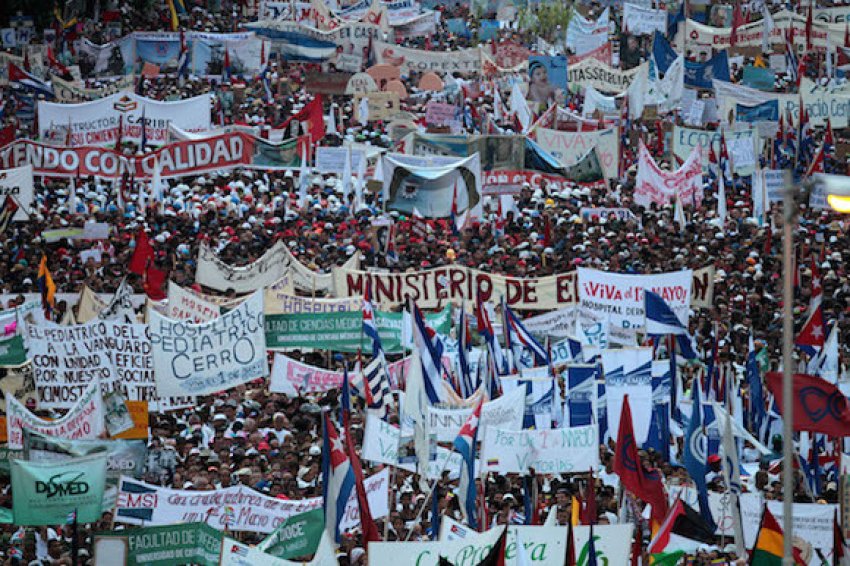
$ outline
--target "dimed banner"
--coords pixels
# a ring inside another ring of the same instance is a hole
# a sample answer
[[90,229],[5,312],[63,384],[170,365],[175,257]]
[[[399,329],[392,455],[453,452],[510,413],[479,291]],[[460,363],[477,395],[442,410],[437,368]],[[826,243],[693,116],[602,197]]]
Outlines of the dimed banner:
[[540,474],[552,474],[578,472],[594,468],[599,462],[599,441],[598,426],[594,425],[547,430],[527,430],[511,431],[500,429],[491,429],[485,434],[482,445],[481,472],[487,472],[528,474],[531,469]]
[[653,203],[663,206],[677,199],[684,204],[691,205],[697,208],[701,207],[703,196],[701,153],[699,146],[693,150],[687,160],[676,171],[665,171],[660,168],[642,141],[640,140],[638,169],[634,194],[634,202],[639,205],[648,207]]
[[[129,157],[108,148],[95,146],[73,147],[48,145],[30,140],[19,140],[0,149],[0,167],[7,168],[31,165],[35,174],[50,177],[94,177],[102,179],[114,180],[126,174],[138,180],[152,180],[159,168],[161,178],[172,178],[230,169],[237,167],[277,170],[297,167],[300,162],[298,155],[301,138],[288,140],[278,143],[265,142],[242,132],[231,132],[225,134],[175,142],[143,156]],[[65,143],[64,137],[59,143]]]
[[452,51],[431,51],[408,48],[380,41],[374,41],[374,52],[377,63],[392,65],[401,69],[401,74],[406,76],[413,72],[423,73],[432,72],[451,75],[456,72],[463,73],[477,73],[481,71],[481,53],[479,47]]

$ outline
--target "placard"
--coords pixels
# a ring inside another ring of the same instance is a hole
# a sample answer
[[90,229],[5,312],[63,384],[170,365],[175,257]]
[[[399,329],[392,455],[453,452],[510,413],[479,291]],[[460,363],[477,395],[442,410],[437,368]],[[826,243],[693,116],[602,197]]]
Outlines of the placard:
[[599,438],[597,425],[546,430],[532,430],[510,431],[499,429],[490,429],[484,437],[481,460],[482,471],[487,472],[529,474],[530,469],[539,474],[552,474],[580,472],[597,468],[599,460]]

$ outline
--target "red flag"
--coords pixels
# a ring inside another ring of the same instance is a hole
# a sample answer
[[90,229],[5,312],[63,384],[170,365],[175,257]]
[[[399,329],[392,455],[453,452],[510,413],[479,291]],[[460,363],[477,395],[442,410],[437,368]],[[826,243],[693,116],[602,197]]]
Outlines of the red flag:
[[582,510],[581,523],[584,525],[596,524],[598,516],[596,503],[595,486],[595,481],[592,469],[591,468],[589,475],[588,487],[585,496],[585,504]]
[[[819,377],[805,374],[793,374],[794,403],[793,426],[795,431],[804,431],[818,432],[835,436],[850,436],[850,410],[847,399],[837,386]],[[781,412],[783,405],[783,374],[779,372],[768,372],[765,377],[768,388],[774,395],[777,405]]]
[[145,274],[149,262],[153,260],[154,256],[154,252],[147,235],[143,229],[139,229],[136,236],[134,252],[129,265],[129,271],[134,274],[141,275]]
[[576,563],[575,543],[572,523],[570,521],[568,525],[567,544],[565,562],[565,566],[576,566],[577,562]]
[[260,62],[260,66],[264,66],[266,62],[265,49],[265,44],[264,40],[261,41]]
[[685,510],[681,499],[677,497],[676,501],[665,519],[661,524],[657,532],[650,542],[647,549],[650,554],[662,553],[669,543],[673,528],[677,518],[682,515],[685,515]]
[[850,48],[850,25],[846,21],[845,23],[845,24],[844,47],[849,48]]
[[166,281],[166,273],[155,267],[150,263],[145,271],[143,286],[145,292],[149,298],[156,301],[160,301],[166,299],[167,295],[163,290],[163,286]]
[[322,97],[318,93],[313,100],[309,102],[298,112],[287,119],[284,123],[279,126],[280,130],[288,127],[292,120],[305,121],[309,123],[309,128],[308,132],[311,136],[311,142],[316,143],[322,139],[325,135],[326,131],[324,119]]
[[745,25],[745,21],[741,9],[741,3],[735,2],[732,17],[732,30],[730,40],[730,45],[734,48],[738,41],[738,31],[740,26]]
[[814,158],[807,169],[806,176],[809,177],[815,174],[820,174],[825,173],[825,159],[824,148],[822,145],[818,150],[818,151]]
[[117,129],[116,142],[115,146],[119,150],[122,143],[123,135],[123,114],[119,118],[119,123]]
[[11,143],[15,140],[15,125],[10,124],[0,130],[0,147],[3,147]]
[[653,520],[662,523],[667,514],[668,507],[663,484],[659,473],[655,470],[647,471],[640,460],[633,430],[632,417],[627,394],[623,401],[617,441],[614,465],[614,470],[620,477],[623,486],[636,496],[652,506],[651,513]]
[[350,464],[355,476],[355,486],[360,514],[360,520],[363,538],[364,542],[378,542],[382,540],[378,529],[372,517],[364,483],[363,470],[359,459],[354,448],[354,443],[350,434],[346,434],[346,446]]
[[813,309],[794,341],[796,345],[800,346],[823,347],[825,340],[825,332],[823,318],[822,306],[818,304]]
[[812,40],[813,20],[813,6],[814,2],[810,2],[805,26],[806,40],[806,47],[807,51],[812,50],[813,46]]

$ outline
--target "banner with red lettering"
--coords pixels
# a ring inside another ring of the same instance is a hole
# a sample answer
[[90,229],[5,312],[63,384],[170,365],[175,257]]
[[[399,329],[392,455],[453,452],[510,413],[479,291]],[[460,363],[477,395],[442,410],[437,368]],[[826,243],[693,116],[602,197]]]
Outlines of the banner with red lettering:
[[695,148],[680,168],[672,172],[663,170],[657,164],[643,142],[641,140],[639,151],[639,160],[634,199],[636,204],[648,207],[652,203],[663,205],[668,204],[677,197],[682,203],[699,207],[703,200],[702,162],[700,147]]
[[280,353],[276,353],[274,359],[269,386],[269,391],[275,393],[282,393],[293,396],[297,396],[304,393],[323,392],[340,387],[344,376],[343,372],[333,371],[305,364]]
[[211,95],[207,94],[179,101],[158,101],[131,93],[123,92],[93,101],[76,104],[59,103],[44,101],[38,102],[39,139],[74,146],[113,146],[120,140],[141,143],[143,120],[147,144],[161,146],[167,142],[169,123],[189,132],[204,132],[211,128]]
[[[421,271],[398,273],[384,273],[363,271],[341,267],[333,269],[334,292],[337,297],[361,296],[365,294],[367,283],[371,283],[373,301],[384,309],[403,304],[408,296],[412,297],[420,308],[433,309],[443,308],[448,302],[473,301],[479,298],[483,301],[498,302],[503,295],[509,307],[518,310],[554,310],[578,304],[579,300],[576,271],[539,278],[522,278],[508,277],[461,266],[452,265]],[[686,287],[694,292],[689,303],[696,307],[707,307],[711,305],[713,294],[713,265],[691,272],[685,272],[694,280]]]
[[151,180],[158,167],[162,178],[170,178],[193,175],[239,167],[262,169],[279,169],[294,168],[300,165],[299,148],[302,138],[287,140],[276,144],[260,140],[241,132],[232,132],[212,137],[176,142],[143,156],[125,156],[111,149],[96,146],[74,147],[52,146],[29,140],[19,140],[0,149],[0,170],[32,164],[34,174],[50,177],[92,177],[114,180],[128,174],[139,180]]
[[649,290],[660,295],[686,325],[687,324],[693,276],[692,270],[684,270],[676,272],[640,275],[614,273],[578,267],[578,295],[580,302],[580,318],[587,321],[607,321],[612,328],[641,329],[645,326],[644,291]]

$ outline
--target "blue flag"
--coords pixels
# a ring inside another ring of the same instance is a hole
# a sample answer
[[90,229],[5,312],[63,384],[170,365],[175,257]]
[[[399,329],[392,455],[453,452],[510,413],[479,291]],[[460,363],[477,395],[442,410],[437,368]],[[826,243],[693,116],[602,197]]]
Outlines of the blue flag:
[[707,489],[705,478],[707,469],[707,439],[704,431],[699,379],[694,379],[693,386],[693,409],[685,440],[683,463],[696,486],[698,493],[700,513],[713,531],[715,526],[709,507]]

